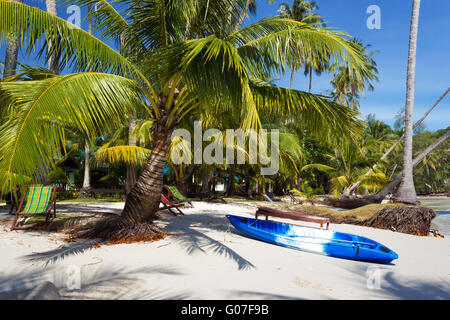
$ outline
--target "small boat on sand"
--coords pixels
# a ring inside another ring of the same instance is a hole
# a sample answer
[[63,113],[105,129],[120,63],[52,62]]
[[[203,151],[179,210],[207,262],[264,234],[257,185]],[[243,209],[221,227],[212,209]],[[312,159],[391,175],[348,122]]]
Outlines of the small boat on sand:
[[373,240],[361,236],[321,229],[272,221],[262,220],[231,215],[226,215],[230,222],[237,230],[250,237],[270,243],[282,246],[312,252],[319,253],[334,257],[387,264],[399,257],[396,253],[385,246]]

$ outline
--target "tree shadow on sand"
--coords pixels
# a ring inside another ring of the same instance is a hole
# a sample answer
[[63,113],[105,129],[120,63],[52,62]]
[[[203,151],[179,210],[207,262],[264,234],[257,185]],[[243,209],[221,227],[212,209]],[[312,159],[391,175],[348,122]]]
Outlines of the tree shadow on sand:
[[140,286],[142,281],[137,275],[142,274],[181,275],[183,272],[172,266],[166,266],[156,265],[142,268],[129,268],[109,266],[100,267],[93,271],[87,272],[81,268],[80,288],[72,289],[67,288],[68,275],[64,267],[50,267],[43,269],[39,269],[31,270],[27,268],[11,273],[0,273],[0,298],[9,300],[22,299],[32,290],[41,284],[48,281],[52,283],[57,287],[62,299],[118,299],[125,300],[148,299],[163,299],[168,300],[193,299],[198,298],[187,292],[174,292],[155,287],[155,289]]
[[76,242],[72,242],[62,245],[58,248],[43,252],[29,254],[18,258],[21,262],[30,263],[37,263],[42,262],[46,266],[52,263],[55,263],[69,256],[83,254],[85,251],[94,249],[96,245],[102,242],[95,240],[77,240]]
[[407,283],[397,280],[393,272],[389,272],[383,279],[383,285],[382,289],[388,292],[388,293],[396,298],[407,300],[446,300],[450,299],[450,281],[448,280],[440,282],[427,282],[417,279],[410,280]]
[[206,234],[209,231],[217,231],[226,233],[231,231],[227,218],[210,214],[210,211],[203,211],[179,217],[175,220],[168,223],[162,229],[166,232],[178,235],[173,240],[188,253],[186,254],[192,254],[198,252],[205,254],[212,253],[232,260],[236,262],[239,270],[247,270],[256,268],[253,264],[222,242],[211,237]]
[[[232,260],[236,262],[239,270],[246,270],[256,268],[253,264],[220,241],[208,236],[205,232],[212,231],[219,231],[225,233],[230,231],[228,220],[224,217],[210,214],[206,211],[168,219],[157,220],[157,224],[162,226],[163,231],[177,235],[172,237],[174,242],[178,244],[189,254],[200,252],[204,254],[215,254]],[[103,243],[99,240],[92,240],[78,239],[77,241],[64,244],[57,248],[48,251],[30,254],[19,258],[22,262],[35,263],[42,263],[46,266],[64,259],[69,256],[82,254],[88,250],[94,250],[96,246]]]
[[[405,275],[404,279],[400,279],[398,275],[394,272],[395,265],[391,265],[387,266],[360,262],[352,270],[353,277],[360,278],[361,284],[366,285],[368,280],[368,268],[379,268],[381,274],[383,274],[380,279],[380,289],[375,288],[371,290],[368,287],[367,290],[372,292],[374,297],[386,298],[387,295],[389,299],[414,300],[446,300],[450,299],[450,280],[447,278],[440,281],[428,281],[424,279],[414,278]],[[381,271],[386,270],[385,273]]]

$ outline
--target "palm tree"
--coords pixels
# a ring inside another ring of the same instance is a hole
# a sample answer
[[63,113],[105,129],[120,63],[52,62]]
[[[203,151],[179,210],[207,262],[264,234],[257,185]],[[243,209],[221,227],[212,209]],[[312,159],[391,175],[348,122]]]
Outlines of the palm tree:
[[[86,136],[84,140],[84,176],[82,188],[80,189],[79,196],[80,199],[89,198],[93,197],[93,192],[91,187],[90,170],[90,151],[91,140],[89,136]],[[52,0],[46,0],[47,8],[47,12],[57,15],[56,12],[56,3]],[[55,59],[55,55],[51,55],[49,62],[49,69],[56,73],[58,70]],[[92,36],[92,20],[90,17],[88,20],[88,33]],[[88,12],[91,13],[91,7],[92,6],[88,5]]]
[[[256,0],[242,0],[240,4],[242,6],[241,7],[237,9],[240,11],[235,24],[234,30],[237,31],[242,27],[244,21],[246,16],[247,16],[248,12],[253,13],[257,12],[256,11]],[[268,0],[269,3],[272,3],[276,0]]]
[[[17,40],[14,35],[10,35],[8,38],[6,47],[5,60],[3,72],[3,78],[6,78],[15,74],[17,65],[18,55],[19,46],[18,45]],[[23,0],[14,0],[21,3],[23,3]]]
[[[279,13],[284,17],[310,25],[317,26],[323,25],[322,17],[313,12],[319,9],[315,1],[298,0],[294,0],[292,7],[285,3],[282,3],[279,7]],[[310,88],[309,92],[311,92],[311,74],[313,67],[318,73],[324,70],[323,63],[327,64],[322,57],[319,59],[315,59],[314,55],[307,52],[298,44],[294,44],[292,49],[294,52],[293,57],[293,61],[291,61],[291,69],[290,88],[293,89],[293,83],[294,71],[298,70],[303,63],[305,63],[305,75],[309,73],[310,75]]]
[[[440,145],[450,137],[450,130],[449,130],[443,134],[437,139],[434,141],[414,159],[412,163],[413,168],[423,161],[426,156]],[[398,174],[395,178],[378,193],[374,195],[368,197],[367,199],[374,202],[381,202],[403,179],[404,174],[403,169],[402,173]]]
[[358,39],[353,39],[352,42],[361,50],[361,54],[366,55],[367,73],[354,73],[346,63],[334,65],[330,68],[335,69],[336,67],[338,71],[334,76],[331,83],[334,88],[332,94],[337,102],[348,106],[353,109],[359,109],[358,99],[363,95],[367,88],[370,92],[374,90],[373,81],[378,81],[378,77],[376,75],[378,71],[375,60],[370,57],[373,53],[367,51],[368,46],[363,46],[362,42]]
[[[286,49],[273,43],[298,43],[312,51],[331,53],[337,59],[344,59],[356,70],[365,71],[364,59],[344,33],[318,29],[293,20],[276,17],[265,19],[235,32],[232,24],[228,22],[227,15],[236,3],[231,0],[211,1],[189,0],[181,2],[170,0],[151,0],[129,3],[126,19],[110,6],[95,13],[102,18],[95,22],[104,37],[118,39],[127,32],[126,50],[135,58],[127,58],[87,32],[72,26],[56,16],[32,7],[4,0],[0,0],[0,33],[13,32],[20,35],[21,44],[30,48],[43,37],[61,39],[58,56],[78,72],[37,81],[25,81],[5,83],[1,85],[15,100],[17,112],[0,130],[0,151],[3,156],[0,161],[0,175],[10,188],[14,185],[23,185],[26,178],[36,175],[34,164],[42,157],[50,168],[63,135],[63,122],[69,123],[90,136],[100,135],[105,130],[121,123],[123,116],[137,111],[147,113],[152,120],[152,152],[136,183],[127,197],[124,209],[120,217],[98,226],[96,235],[107,236],[154,230],[147,222],[155,219],[162,187],[164,169],[172,132],[192,110],[241,110],[243,128],[260,128],[259,111],[265,111],[273,115],[299,119],[314,132],[333,131],[342,135],[357,135],[360,130],[360,123],[355,117],[356,113],[323,97],[299,91],[270,86],[254,80],[250,75],[267,74],[267,78],[284,69],[278,58],[285,55]],[[80,5],[93,4],[93,0],[77,0]]]
[[[397,148],[397,147],[404,139],[404,133],[402,136],[395,141],[379,159],[377,163],[365,174],[368,175],[375,170],[378,165],[378,162],[380,162],[384,161],[393,150]],[[450,88],[448,88],[445,93],[441,96],[413,126],[413,130],[420,125],[423,121],[428,115],[444,98],[450,91]],[[362,181],[357,181],[359,182],[354,183],[350,189],[349,192],[353,191],[361,182]]]
[[413,110],[414,106],[415,80],[416,54],[418,29],[419,25],[420,0],[413,0],[411,23],[410,31],[409,50],[407,78],[406,94],[405,117],[405,134],[403,160],[403,167],[402,180],[396,196],[397,201],[409,203],[417,203],[417,197],[414,184],[413,175],[413,152],[412,148],[413,132]]
[[[59,73],[59,67],[57,63],[57,58],[55,50],[57,38],[53,37],[48,40],[48,49],[49,53],[48,66],[49,70],[54,73],[57,74]],[[45,0],[46,4],[46,8],[47,12],[53,15],[57,16],[57,11],[56,0]]]

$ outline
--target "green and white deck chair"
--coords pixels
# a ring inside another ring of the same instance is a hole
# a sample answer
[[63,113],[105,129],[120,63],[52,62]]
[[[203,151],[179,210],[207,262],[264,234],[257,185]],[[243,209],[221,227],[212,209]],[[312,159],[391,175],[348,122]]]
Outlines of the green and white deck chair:
[[[18,208],[15,215],[11,228],[11,230],[20,230],[27,229],[33,227],[33,225],[27,226],[18,226],[18,222],[19,216],[28,217],[40,215],[46,215],[45,223],[44,227],[46,228],[50,217],[56,218],[56,186],[51,186],[35,185],[33,186],[28,186],[25,192],[22,197]],[[52,206],[54,210],[52,215]],[[26,196],[26,204],[24,202]]]
[[185,197],[177,188],[176,186],[165,186],[165,187],[168,192],[168,196],[173,199],[172,200],[172,201],[176,201],[179,203],[188,203],[192,208],[193,206],[193,205],[189,198]]

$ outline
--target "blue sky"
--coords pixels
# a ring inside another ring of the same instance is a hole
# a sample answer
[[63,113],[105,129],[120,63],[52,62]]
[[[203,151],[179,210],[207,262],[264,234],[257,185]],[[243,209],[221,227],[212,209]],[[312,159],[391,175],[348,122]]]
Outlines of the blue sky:
[[[404,107],[409,35],[409,28],[412,0],[315,0],[320,7],[319,14],[323,16],[329,27],[344,31],[355,37],[362,39],[364,44],[371,44],[371,50],[378,51],[373,57],[377,62],[379,70],[379,82],[375,84],[375,92],[367,92],[365,97],[360,102],[360,110],[363,115],[374,113],[377,118],[393,125],[397,113]],[[423,0],[421,6],[416,73],[416,88],[414,118],[418,119],[443,93],[450,85],[450,0]],[[428,117],[424,123],[428,129],[433,130],[444,128],[450,125],[450,96],[447,96],[441,103]],[[252,23],[264,17],[276,15],[279,6],[283,1],[292,5],[293,0],[278,0],[271,4],[266,0],[257,0],[257,16],[251,16],[247,23]],[[370,5],[378,5],[381,10],[381,30],[369,30],[365,24],[369,16],[366,11]],[[325,94],[331,89],[330,82],[331,76],[325,74],[319,77],[313,76],[313,92]],[[294,78],[294,89],[307,90],[308,82],[301,69]],[[45,9],[45,0],[24,0],[28,4]],[[289,75],[278,81],[279,86],[289,87]],[[64,8],[58,7],[58,15],[66,20],[69,15]],[[4,52],[5,46],[2,42],[0,50],[0,61],[4,61]],[[31,64],[33,60],[21,56],[20,61]]]
[[[399,110],[404,107],[406,98],[406,78],[409,40],[409,28],[412,5],[412,0],[315,0],[319,7],[319,14],[324,17],[328,27],[336,28],[362,40],[364,44],[371,44],[371,50],[379,51],[373,56],[377,63],[379,71],[379,82],[375,84],[375,91],[367,92],[365,98],[360,101],[361,106],[360,112],[364,114],[375,113],[377,118],[393,125],[395,117]],[[419,119],[426,111],[446,90],[450,85],[450,0],[423,0],[421,5],[416,72],[414,119]],[[424,122],[428,129],[435,130],[446,127],[450,125],[450,96],[447,96],[441,103],[427,118]],[[282,1],[292,5],[293,0],[277,1],[273,4],[269,4],[267,0],[259,0],[257,15],[250,18],[250,23],[264,17],[274,15]],[[371,30],[367,28],[366,22],[370,15],[365,12],[370,5],[378,5],[381,10],[381,30]],[[330,88],[330,76],[324,75],[313,78],[313,91],[319,93],[326,93]],[[300,70],[294,78],[294,88],[307,91],[308,81]],[[278,81],[278,85],[289,87],[289,75]]]

